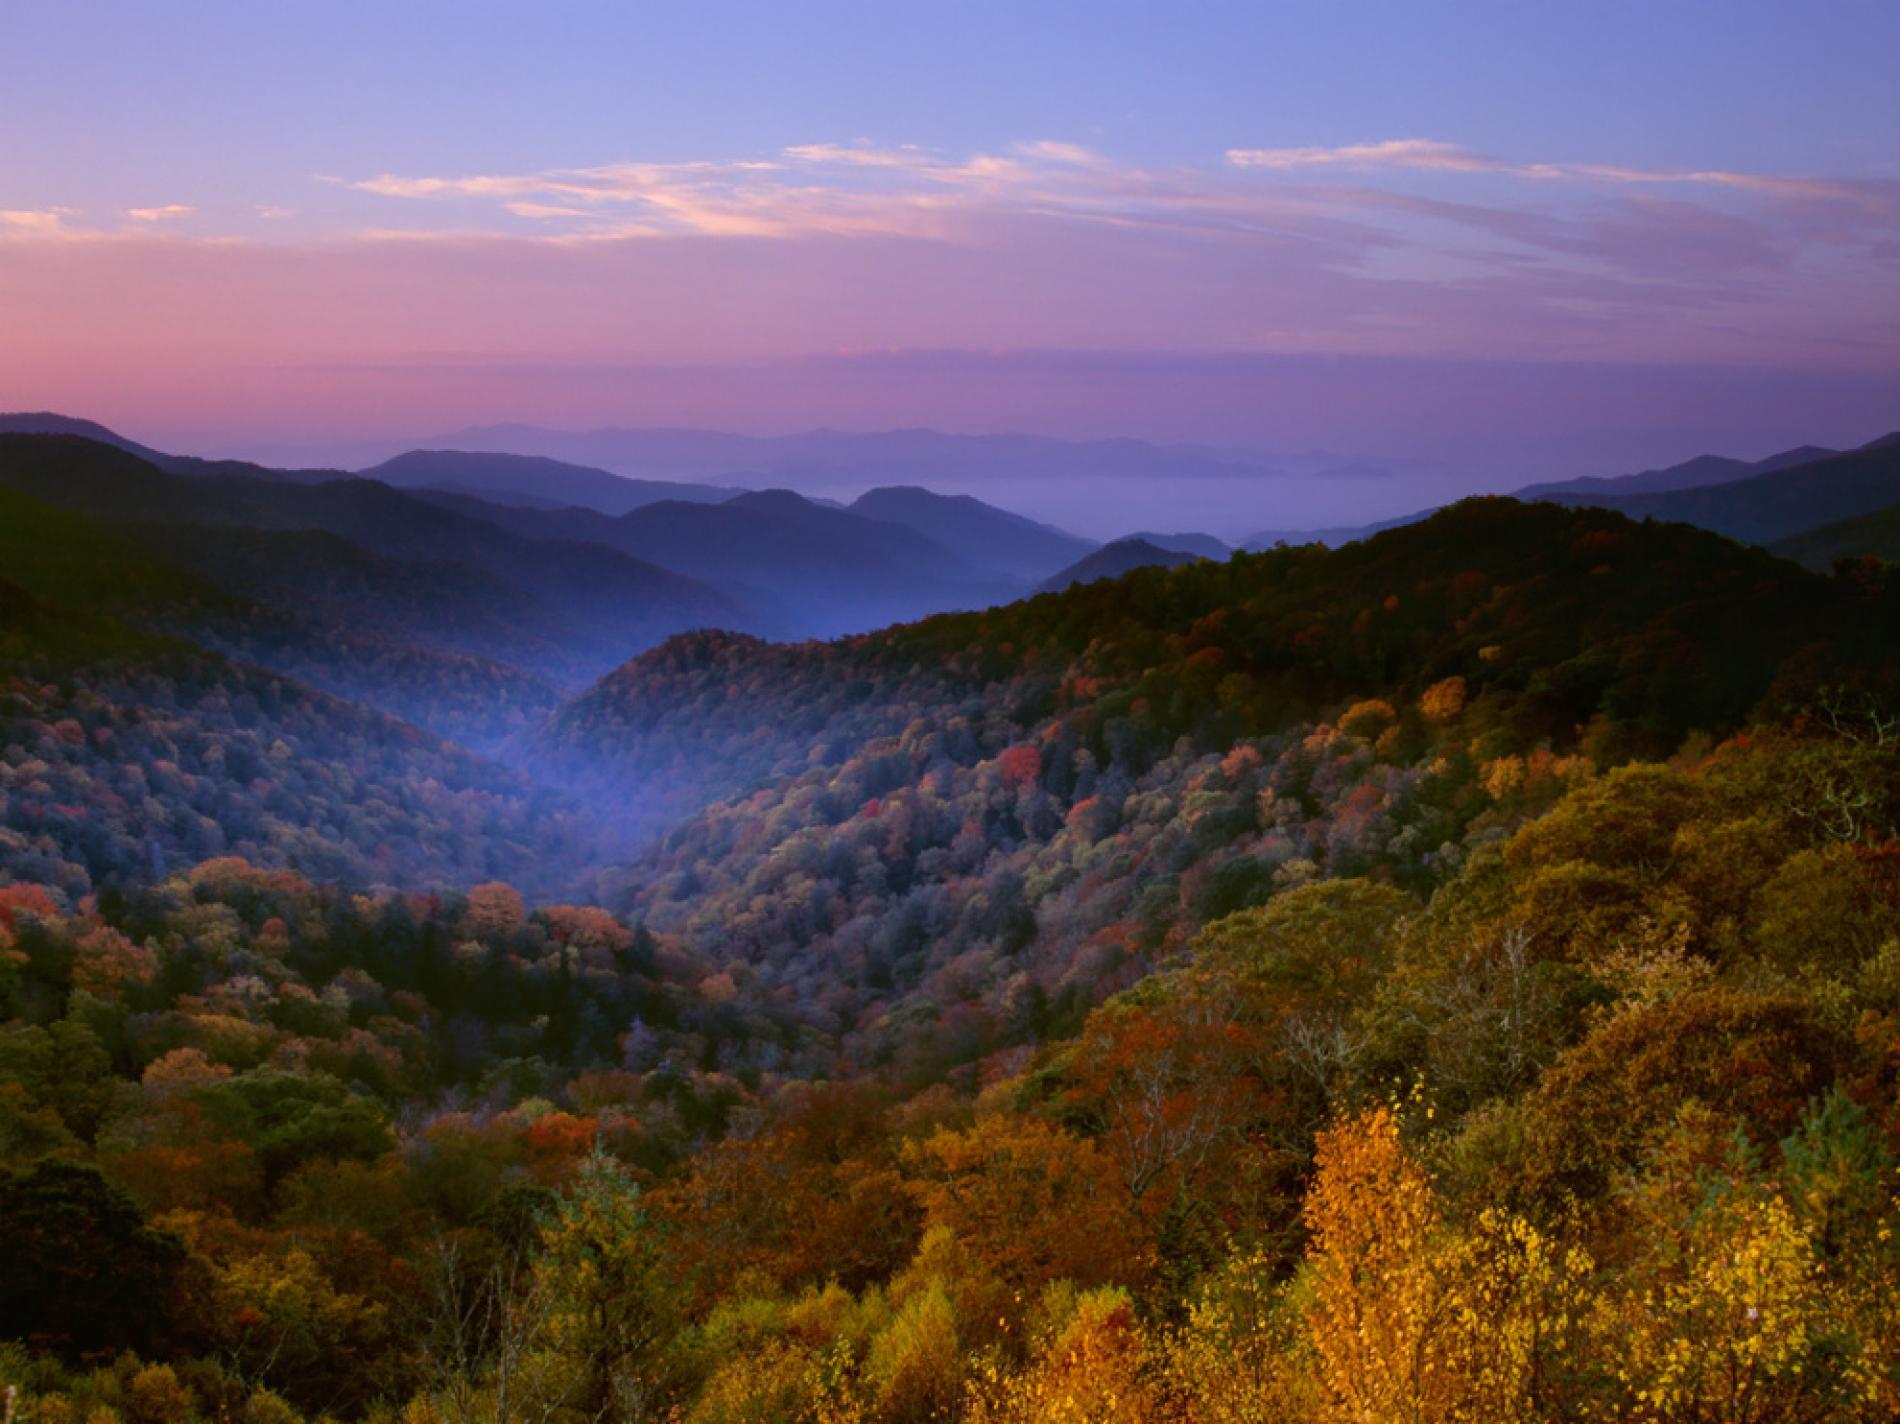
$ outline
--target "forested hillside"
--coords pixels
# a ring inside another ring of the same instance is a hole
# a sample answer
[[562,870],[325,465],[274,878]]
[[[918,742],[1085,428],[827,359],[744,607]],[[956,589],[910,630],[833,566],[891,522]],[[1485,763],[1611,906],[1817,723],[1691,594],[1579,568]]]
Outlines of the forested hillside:
[[1309,877],[1370,873],[1423,892],[1463,861],[1468,841],[1590,772],[1742,725],[1755,707],[1790,707],[1815,680],[1874,675],[1891,640],[1895,603],[1888,587],[1834,583],[1681,526],[1634,526],[1614,515],[1478,501],[1341,552],[1309,548],[1138,574],[981,614],[946,617],[858,640],[798,650],[701,637],[656,649],[570,706],[527,762],[600,804],[641,807],[654,817],[727,788],[741,792],[676,827],[652,854],[602,881],[607,901],[711,955],[736,959],[806,1002],[826,1002],[865,1062],[913,1055],[919,1080],[1011,1042],[1027,1022],[1072,1024],[1094,995],[1140,975],[1199,926]]
[[1891,507],[1824,525],[1778,541],[1771,546],[1774,553],[1817,570],[1828,569],[1839,559],[1871,559],[1890,564],[1900,561],[1900,502]]
[[1275,731],[1353,697],[1462,676],[1522,741],[1575,736],[1594,719],[1615,756],[1666,749],[1688,729],[1736,723],[1766,694],[1781,664],[1803,651],[1815,668],[1875,664],[1886,655],[1882,586],[1837,584],[1683,526],[1635,525],[1613,514],[1473,500],[1421,523],[1334,551],[1313,545],[1130,575],[977,613],[948,616],[830,644],[783,647],[723,636],[679,638],[631,662],[570,703],[522,750],[530,765],[640,815],[651,799],[675,809],[845,757],[874,738],[1001,711],[1011,736],[1058,723],[1085,736],[1097,760],[1131,768],[1168,751],[1184,733],[1223,749],[1242,733]]
[[[159,529],[87,519],[0,488],[0,565],[10,580],[66,608],[109,616],[142,628],[181,637],[239,660],[271,669],[341,697],[380,708],[472,748],[487,749],[554,709],[559,693],[541,679],[490,659],[406,641],[411,618],[426,617],[439,643],[456,643],[453,614],[481,607],[479,600],[437,600],[427,573],[407,580],[399,566],[387,566],[341,540],[318,533],[265,533],[171,525]],[[400,602],[391,596],[406,582],[413,599]],[[282,602],[267,602],[246,592],[253,587]],[[164,548],[169,561],[152,557],[152,547]],[[218,583],[193,576],[197,567]]]
[[57,888],[75,903],[96,891],[139,884],[205,858],[233,854],[351,884],[432,887],[508,872],[547,890],[572,873],[582,834],[549,798],[501,769],[401,721],[224,658],[187,642],[138,632],[115,621],[65,610],[4,582],[0,597],[0,875]]
[[110,544],[64,588],[84,611],[0,585],[0,1013],[0,1371],[25,1419],[94,1424],[659,1420],[1034,1424],[1080,1421],[1884,1421],[1900,1412],[1900,580],[1870,560],[1826,577],[1704,531],[1597,510],[1477,499],[1337,551],[1311,545],[1162,568],[832,642],[786,645],[704,630],[664,641],[508,741],[509,773],[395,721],[122,621],[151,601],[208,630],[247,618],[240,596]]

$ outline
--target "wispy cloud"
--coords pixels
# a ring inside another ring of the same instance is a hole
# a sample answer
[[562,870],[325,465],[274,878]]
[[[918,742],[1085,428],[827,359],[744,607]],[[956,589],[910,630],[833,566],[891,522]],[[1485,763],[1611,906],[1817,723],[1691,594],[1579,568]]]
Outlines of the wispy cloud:
[[1652,169],[1594,162],[1521,161],[1479,153],[1449,142],[1417,137],[1329,147],[1233,148],[1225,156],[1235,168],[1287,173],[1305,170],[1350,170],[1364,172],[1405,169],[1451,173],[1490,174],[1533,180],[1567,180],[1625,185],[1678,185],[1718,187],[1791,197],[1838,199],[1861,202],[1900,185],[1834,180],[1816,177],[1756,174],[1716,169]]
[[1232,148],[1219,167],[1140,168],[1063,139],[1025,140],[996,151],[954,155],[916,145],[818,142],[788,146],[769,159],[618,164],[531,172],[441,176],[384,174],[347,184],[356,191],[391,199],[490,203],[514,217],[536,220],[553,240],[680,236],[791,237],[815,234],[979,238],[978,228],[1013,219],[1068,219],[1160,233],[1311,235],[1358,250],[1391,243],[1368,226],[1369,214],[1402,212],[1418,191],[1384,185],[1380,175],[1407,173],[1451,183],[1472,175],[1523,181],[1525,197],[1472,204],[1445,193],[1434,212],[1439,223],[1579,256],[1575,232],[1558,230],[1574,219],[1551,220],[1566,198],[1621,190],[1723,194],[1806,209],[1805,235],[1856,241],[1900,221],[1900,184],[1708,169],[1649,169],[1611,163],[1528,160],[1483,154],[1440,139],[1402,138],[1328,147]]
[[915,169],[929,162],[926,150],[910,145],[894,148],[882,148],[863,142],[849,145],[821,143],[788,146],[782,151],[787,159],[804,162],[877,168]]
[[952,156],[916,145],[881,146],[868,142],[790,144],[769,160],[626,163],[533,172],[438,176],[387,173],[347,183],[354,190],[391,199],[490,201],[516,217],[577,220],[561,235],[576,238],[690,235],[785,238],[816,233],[942,237],[957,214],[985,210],[1085,212],[1102,210],[1108,185],[1127,187],[1145,180],[1084,146],[1054,139],[1011,144],[1006,152]]
[[192,206],[174,203],[166,205],[126,209],[126,215],[138,221],[148,223],[156,223],[191,215],[196,210]]
[[1489,171],[1505,166],[1494,160],[1470,153],[1453,144],[1427,139],[1401,139],[1331,147],[1235,148],[1227,150],[1226,159],[1236,167],[1284,172],[1316,168],[1376,169],[1384,166],[1460,172]]
[[655,191],[667,191],[682,186],[712,186],[727,183],[742,175],[773,170],[778,164],[762,161],[727,162],[695,161],[671,163],[624,163],[583,168],[548,170],[525,174],[490,174],[449,177],[416,177],[385,174],[347,184],[356,189],[388,197],[411,198],[467,197],[510,198],[555,194],[588,202],[637,199]]
[[589,216],[585,209],[569,205],[549,204],[518,200],[511,200],[504,204],[506,210],[517,217],[546,220]]
[[65,219],[74,215],[74,209],[60,207],[40,209],[0,209],[0,230],[10,230],[15,233],[47,236],[63,234],[66,230]]
[[774,161],[629,163],[518,174],[483,174],[445,177],[386,174],[348,184],[354,190],[396,199],[494,201],[513,216],[535,219],[580,219],[565,230],[565,236],[588,238],[684,234],[711,236],[773,236],[822,223],[799,221],[798,191],[772,178],[782,166]]
[[1032,140],[1012,145],[1014,151],[1026,157],[1055,163],[1087,168],[1104,168],[1110,166],[1110,159],[1082,145],[1053,140]]

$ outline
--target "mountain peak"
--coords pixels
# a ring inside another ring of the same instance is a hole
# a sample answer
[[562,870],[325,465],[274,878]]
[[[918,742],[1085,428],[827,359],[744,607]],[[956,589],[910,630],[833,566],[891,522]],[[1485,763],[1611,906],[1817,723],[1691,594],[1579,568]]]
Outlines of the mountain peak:
[[1095,544],[1063,530],[990,504],[969,494],[945,494],[914,484],[876,486],[862,494],[849,506],[853,514],[908,528],[947,547],[974,566],[1033,583],[1088,553]]
[[1138,535],[1113,541],[1072,564],[1038,586],[1037,592],[1058,592],[1075,584],[1117,578],[1141,568],[1157,566],[1170,567],[1196,562],[1201,556],[1194,553],[1164,547]]
[[769,514],[773,513],[784,514],[801,513],[817,508],[813,501],[794,491],[782,487],[741,493],[723,502],[727,507],[746,509]]
[[1167,551],[1192,554],[1217,560],[1226,560],[1234,551],[1233,546],[1211,535],[1192,532],[1162,533],[1144,530],[1128,536],[1124,536],[1126,540],[1138,540]]
[[23,435],[55,435],[72,436],[95,441],[159,463],[165,459],[159,452],[122,436],[99,422],[48,411],[0,413],[0,433]]

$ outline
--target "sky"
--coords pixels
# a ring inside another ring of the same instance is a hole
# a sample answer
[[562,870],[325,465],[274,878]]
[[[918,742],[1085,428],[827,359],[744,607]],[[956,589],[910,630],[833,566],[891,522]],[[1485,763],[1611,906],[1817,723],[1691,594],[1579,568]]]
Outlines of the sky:
[[1391,461],[1401,474],[1333,501],[1391,514],[1426,489],[1403,468],[1474,488],[1639,467],[1708,450],[1755,456],[1798,441],[1854,444],[1900,425],[1900,4],[1881,3],[1066,3],[313,4],[0,2],[0,407],[84,414],[151,442],[216,454],[416,436],[487,423],[697,426],[757,433],[906,426],[1152,439]]

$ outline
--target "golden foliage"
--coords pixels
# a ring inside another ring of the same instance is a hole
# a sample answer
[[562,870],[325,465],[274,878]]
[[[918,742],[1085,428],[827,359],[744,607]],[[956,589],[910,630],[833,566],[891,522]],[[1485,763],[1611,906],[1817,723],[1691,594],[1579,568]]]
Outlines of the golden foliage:
[[1466,1230],[1447,1223],[1427,1173],[1405,1148],[1394,1111],[1379,1106],[1321,1134],[1307,1211],[1315,1246],[1306,1274],[1305,1332],[1322,1398],[1320,1417],[1346,1424],[1403,1419],[1423,1424],[1510,1424],[1545,1419],[1563,1386],[1556,1367],[1574,1345],[1590,1300],[1591,1262],[1580,1249],[1563,1246],[1520,1217],[1488,1211]]
[[1466,679],[1461,676],[1451,676],[1434,683],[1420,697],[1420,710],[1424,716],[1435,721],[1449,721],[1460,715],[1464,709],[1469,694]]
[[990,1367],[972,1384],[966,1418],[972,1424],[1139,1424],[1162,1417],[1160,1397],[1149,1376],[1148,1342],[1125,1291],[1104,1287],[1076,1298],[1069,1318],[1051,1333],[1028,1368],[1013,1374]]

